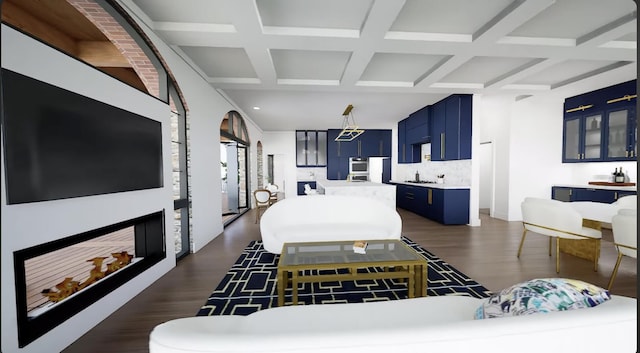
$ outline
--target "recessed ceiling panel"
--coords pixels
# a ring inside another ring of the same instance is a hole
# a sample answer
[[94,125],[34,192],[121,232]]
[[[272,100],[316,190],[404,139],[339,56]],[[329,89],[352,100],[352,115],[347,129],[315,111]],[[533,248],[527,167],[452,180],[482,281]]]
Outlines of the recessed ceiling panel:
[[195,47],[181,47],[185,54],[191,58],[195,64],[199,66],[207,76],[211,77],[242,78],[256,78],[256,73],[244,49],[240,48]]
[[444,58],[444,56],[438,55],[404,54],[386,53],[375,53],[359,80],[364,81],[379,81],[414,82]]
[[491,57],[479,56],[471,59],[443,78],[440,82],[449,83],[479,83],[484,84],[530,62],[531,58],[519,58]]
[[404,6],[389,31],[419,32],[432,33],[472,34],[498,14],[513,1],[509,0],[438,0],[407,0]]
[[545,10],[510,33],[509,36],[535,37],[566,38],[576,39],[596,29],[614,21],[636,10],[636,6],[633,0],[562,0],[556,2]]
[[263,26],[296,27],[330,28],[334,29],[360,29],[372,4],[372,0],[324,0],[320,1],[314,0],[258,0],[256,1]]
[[278,79],[326,80],[339,80],[341,77],[350,56],[350,52],[330,51],[292,50],[277,50],[270,50]]
[[225,0],[191,0],[169,1],[163,1],[160,5],[158,0],[132,0],[148,16],[154,21],[197,23],[231,24],[229,17],[228,11],[226,11]]
[[573,78],[604,67],[611,64],[615,63],[615,61],[601,61],[579,60],[569,60],[553,66],[536,73],[516,83],[519,84],[546,85],[552,86],[557,83],[569,80]]

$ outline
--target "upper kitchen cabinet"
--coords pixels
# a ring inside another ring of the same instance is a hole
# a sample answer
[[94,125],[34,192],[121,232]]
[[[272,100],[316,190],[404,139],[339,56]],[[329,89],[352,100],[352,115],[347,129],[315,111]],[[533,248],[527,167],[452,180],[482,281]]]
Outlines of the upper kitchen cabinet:
[[429,142],[430,138],[429,129],[429,113],[430,107],[426,106],[421,109],[411,114],[407,120],[406,125],[406,143],[411,145],[418,144],[423,144]]
[[398,164],[419,163],[421,160],[421,152],[420,145],[412,144],[407,141],[407,124],[410,118],[406,118],[398,122],[398,129],[397,133],[398,137],[398,142],[397,146],[398,150]]
[[637,150],[636,85],[636,79],[619,84],[566,99],[564,105],[563,152],[562,158],[563,162],[587,162],[636,160]]
[[335,139],[341,131],[340,129],[329,129],[327,137],[328,138],[327,149],[329,158],[336,157],[361,157],[365,158],[372,157],[391,157],[391,130],[385,130],[375,129],[367,130],[355,139],[347,142],[343,141],[335,141]]
[[471,153],[472,95],[468,95],[464,94],[460,95],[455,94],[448,97],[434,104],[431,110],[432,114],[430,118],[431,124],[430,134],[431,136],[431,160],[438,161],[470,159]]
[[398,123],[398,163],[417,163],[421,162],[421,144],[430,142],[430,106],[426,106],[413,113],[407,118]]
[[360,157],[364,158],[375,157],[391,157],[391,130],[384,130],[377,129],[367,130],[352,141],[334,141],[341,131],[340,129],[329,129],[327,132],[327,179],[332,180],[344,180],[348,174],[348,162],[350,157]]
[[327,131],[318,131],[296,130],[296,163],[297,167],[324,167],[327,163]]

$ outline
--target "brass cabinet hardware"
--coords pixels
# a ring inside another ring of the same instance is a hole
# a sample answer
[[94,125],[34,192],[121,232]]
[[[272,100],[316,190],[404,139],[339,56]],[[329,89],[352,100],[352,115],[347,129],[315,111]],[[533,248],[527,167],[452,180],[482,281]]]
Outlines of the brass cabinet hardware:
[[441,133],[440,135],[441,139],[441,151],[440,156],[441,154],[441,159],[444,160],[445,156],[445,133]]
[[569,189],[569,196],[572,196],[572,189]]
[[614,192],[614,200],[618,200],[618,192]]
[[633,94],[635,95],[625,95],[622,97],[609,100],[606,102],[609,104],[617,102],[626,100],[629,101],[634,98],[637,98],[637,94]]
[[428,189],[428,204],[431,205],[432,203],[432,189]]
[[590,108],[594,106],[593,104],[588,104],[590,105],[584,105],[586,106],[581,105],[578,107],[566,110],[566,114],[567,113],[578,111],[584,111],[586,109]]

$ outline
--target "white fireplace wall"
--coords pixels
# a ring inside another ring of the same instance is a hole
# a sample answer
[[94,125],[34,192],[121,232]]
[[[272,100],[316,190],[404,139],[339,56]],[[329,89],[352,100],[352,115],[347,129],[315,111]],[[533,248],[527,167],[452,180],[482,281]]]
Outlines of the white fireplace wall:
[[[173,235],[170,221],[173,215],[170,134],[170,111],[168,105],[117,80],[81,62],[75,60],[3,24],[1,34],[1,56],[2,67],[66,89],[161,122],[163,137],[163,167],[164,187],[153,189],[23,204],[7,205],[6,198],[3,150],[0,154],[2,164],[0,186],[2,219],[1,236],[2,333],[1,352],[49,352],[60,351],[77,339],[175,266]],[[167,258],[125,284],[22,349],[18,349],[13,261],[13,252],[22,249],[163,210],[166,210],[165,229]]]

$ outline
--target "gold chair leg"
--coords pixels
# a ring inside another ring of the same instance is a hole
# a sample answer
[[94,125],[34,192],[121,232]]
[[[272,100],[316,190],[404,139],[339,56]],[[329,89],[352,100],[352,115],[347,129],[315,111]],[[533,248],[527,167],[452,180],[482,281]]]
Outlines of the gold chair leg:
[[517,256],[519,258],[521,254],[521,252],[525,238],[527,230],[525,229],[522,235],[521,242],[520,242],[518,251]]
[[596,239],[598,240],[594,242],[595,246],[594,257],[594,272],[597,272],[598,268],[598,264],[600,253],[601,244],[601,240],[600,239]]
[[[552,256],[552,242],[553,238],[551,237],[549,237],[549,256]],[[558,239],[558,245],[559,243],[559,237]]]
[[607,288],[607,290],[610,290],[611,288],[618,271],[622,258],[622,253],[618,253],[618,255],[617,260],[615,265],[610,279]]
[[560,238],[558,237],[556,237],[556,272],[559,273],[560,267]]

